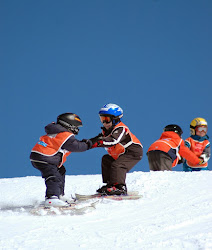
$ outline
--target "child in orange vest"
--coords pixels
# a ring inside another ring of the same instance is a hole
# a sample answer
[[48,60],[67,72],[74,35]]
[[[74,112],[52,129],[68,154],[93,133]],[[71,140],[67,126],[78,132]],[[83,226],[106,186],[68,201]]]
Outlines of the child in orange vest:
[[91,139],[93,143],[93,147],[104,147],[108,153],[102,157],[102,178],[105,185],[98,189],[97,192],[108,195],[127,195],[126,178],[126,173],[130,171],[142,158],[143,154],[143,147],[139,140],[133,135],[129,129],[125,124],[121,122],[123,115],[123,111],[118,105],[109,103],[105,105],[100,109],[99,113],[100,119],[103,124],[102,133],[96,137]]
[[196,155],[201,158],[203,158],[203,163],[200,165],[196,165],[191,162],[187,160],[184,161],[183,166],[183,171],[188,172],[206,170],[208,170],[208,161],[210,158],[210,147],[209,136],[207,135],[208,127],[207,121],[203,118],[196,118],[194,119],[193,119],[190,125],[190,130],[191,136],[185,140],[185,145]]
[[46,135],[40,137],[40,140],[36,143],[31,152],[30,157],[31,162],[33,166],[41,172],[42,176],[45,180],[46,188],[46,193],[45,206],[68,206],[67,199],[64,195],[65,175],[66,170],[63,164],[66,160],[66,157],[72,152],[82,152],[87,150],[91,148],[92,144],[91,140],[84,140],[80,141],[75,138],[79,131],[79,127],[83,126],[80,117],[73,113],[65,113],[57,116],[57,123],[54,122],[49,124],[45,127]]
[[194,164],[197,165],[203,162],[203,160],[199,158],[186,147],[185,148],[184,142],[181,136],[183,132],[180,126],[179,126],[175,124],[170,124],[165,127],[161,136],[161,137],[150,146],[147,153],[149,164],[150,170],[155,171],[162,171],[166,170],[168,171],[172,171],[172,168],[176,166],[181,161],[181,157],[182,157],[188,160]]

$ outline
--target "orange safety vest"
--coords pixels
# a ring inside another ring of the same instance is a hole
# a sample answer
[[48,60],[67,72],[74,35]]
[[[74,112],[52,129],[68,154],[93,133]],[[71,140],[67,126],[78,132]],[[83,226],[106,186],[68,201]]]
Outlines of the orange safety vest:
[[[205,148],[209,143],[209,141],[207,140],[202,141],[194,140],[194,139],[190,137],[185,140],[185,141],[189,143],[190,147],[190,150],[196,155],[198,156],[196,157],[200,157],[200,156],[203,152]],[[208,166],[208,163],[207,162],[203,164],[199,165],[195,165],[193,164],[189,161],[186,162],[189,167],[196,168],[194,167],[199,168],[203,168]]]
[[[114,127],[111,133],[112,134],[114,130],[120,127],[126,128],[125,129],[125,133],[126,135],[129,134],[131,139],[128,143],[124,145],[119,142],[119,143],[111,147],[105,148],[110,156],[117,160],[119,156],[125,153],[125,149],[131,145],[132,144],[137,144],[143,147],[141,143],[134,134],[131,133],[129,129],[124,123],[120,122]],[[103,132],[104,134],[104,131]]]
[[70,155],[71,152],[68,151],[64,149],[61,149],[62,145],[72,136],[74,135],[73,133],[69,132],[60,132],[62,133],[47,135],[49,134],[40,137],[40,141],[36,143],[36,144],[31,151],[45,156],[53,156],[57,154],[58,152],[62,153],[62,160],[58,168],[60,168],[66,160],[67,156]]
[[[171,135],[170,138],[166,138],[168,137],[163,138],[163,136],[158,140],[156,141],[149,147],[148,152],[151,151],[157,150],[162,151],[166,153],[168,153],[168,152],[171,148],[176,150],[176,158],[172,164],[172,167],[175,167],[177,164],[180,158],[180,156],[178,152],[179,151],[179,147],[182,141],[182,140],[177,134],[173,132],[174,138]],[[164,134],[163,132],[162,136]]]
[[149,147],[148,152],[151,151],[157,150],[162,151],[166,153],[168,153],[171,148],[176,150],[176,159],[173,161],[172,166],[173,167],[174,167],[179,163],[177,162],[181,159],[181,155],[184,159],[185,157],[187,158],[197,164],[198,164],[199,160],[199,158],[194,155],[189,149],[185,147],[183,139],[181,139],[179,135],[174,132],[170,131],[166,131],[168,132],[163,132],[159,140],[156,141]]

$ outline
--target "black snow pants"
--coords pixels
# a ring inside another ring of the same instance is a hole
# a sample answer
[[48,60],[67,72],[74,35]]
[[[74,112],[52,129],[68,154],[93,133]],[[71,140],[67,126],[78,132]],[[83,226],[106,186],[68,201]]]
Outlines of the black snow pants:
[[150,170],[153,171],[163,171],[167,170],[168,171],[172,171],[172,160],[170,156],[166,153],[162,151],[156,150],[154,151],[149,151],[147,154],[149,165]]
[[41,172],[42,176],[45,180],[46,190],[46,197],[56,196],[59,197],[60,195],[64,195],[65,179],[65,174],[66,170],[64,166],[63,166],[59,168],[55,165],[50,164],[41,162],[31,161],[33,166]]
[[126,174],[140,161],[142,156],[140,157],[136,157],[130,154],[124,154],[120,156],[119,157],[117,160],[113,159],[110,155],[107,154],[102,157],[102,165],[101,163],[102,171],[102,175],[103,183],[109,184],[110,185],[117,184],[121,184],[126,185]]

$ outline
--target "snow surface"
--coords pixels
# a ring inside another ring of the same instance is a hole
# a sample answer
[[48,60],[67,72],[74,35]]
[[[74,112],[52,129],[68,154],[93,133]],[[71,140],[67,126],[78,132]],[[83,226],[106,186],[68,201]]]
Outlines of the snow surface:
[[[24,210],[18,212],[13,209],[15,207],[23,207],[43,201],[45,190],[44,180],[40,177],[26,177],[20,178],[0,179],[0,249],[73,249],[98,249],[105,250],[128,249],[132,250],[137,249],[186,249],[193,250],[212,249],[212,171],[192,172],[193,173],[177,172],[135,172],[127,174],[127,182],[128,190],[138,190],[144,197],[139,200],[121,201],[101,200],[97,205],[97,209],[93,212],[82,215],[67,215],[35,216],[30,214]],[[70,196],[76,193],[87,194],[92,194],[102,184],[101,179],[101,175],[66,176],[66,195]]]

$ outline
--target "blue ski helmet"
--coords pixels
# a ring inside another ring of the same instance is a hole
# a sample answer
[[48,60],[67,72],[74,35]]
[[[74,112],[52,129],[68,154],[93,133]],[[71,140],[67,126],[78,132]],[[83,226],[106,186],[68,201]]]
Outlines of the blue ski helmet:
[[115,104],[110,103],[105,105],[100,109],[99,114],[101,116],[110,116],[112,120],[114,125],[118,124],[121,120],[121,119],[123,116],[123,112],[122,108]]

